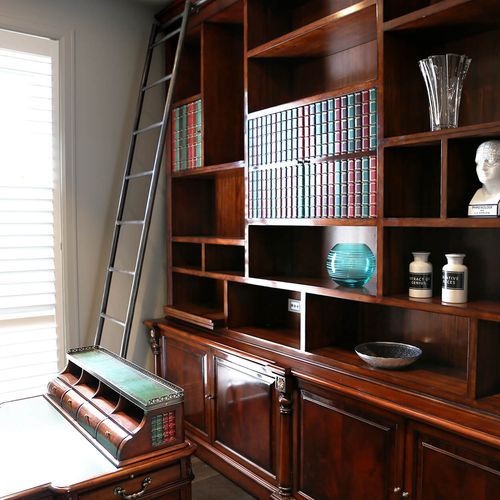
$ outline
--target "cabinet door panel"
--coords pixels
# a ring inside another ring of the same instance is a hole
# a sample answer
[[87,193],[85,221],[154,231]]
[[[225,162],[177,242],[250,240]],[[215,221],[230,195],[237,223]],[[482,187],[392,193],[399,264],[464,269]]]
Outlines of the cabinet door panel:
[[299,464],[298,487],[299,491],[311,497],[319,499],[357,500],[367,498],[371,500],[391,498],[391,492],[399,484],[397,468],[397,455],[401,452],[402,424],[396,416],[389,416],[368,405],[345,398],[335,393],[321,392],[321,395],[302,389],[300,393],[299,426]]
[[164,338],[164,343],[162,350],[165,357],[166,375],[166,379],[183,388],[185,393],[184,402],[184,420],[206,435],[208,435],[208,426],[205,395],[207,394],[207,371],[208,353],[206,350],[173,340],[169,338]]
[[413,466],[408,472],[409,479],[408,488],[414,490],[413,498],[421,500],[462,500],[466,499],[483,500],[489,500],[500,497],[500,453],[496,450],[487,448],[450,435],[440,434],[436,431],[428,429],[422,432],[418,430],[412,433],[413,439],[409,447],[409,452],[408,463]]
[[275,416],[276,407],[274,378],[252,369],[215,356],[214,360],[215,408],[215,440],[219,442],[264,469],[270,472],[274,470],[273,460]]

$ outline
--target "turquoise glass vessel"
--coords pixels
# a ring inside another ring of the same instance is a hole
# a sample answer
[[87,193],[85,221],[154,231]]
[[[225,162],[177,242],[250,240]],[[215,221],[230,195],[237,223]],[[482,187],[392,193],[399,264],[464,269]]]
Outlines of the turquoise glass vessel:
[[351,287],[363,287],[371,278],[375,272],[376,262],[374,254],[366,244],[360,243],[338,243],[330,251],[328,255],[326,265],[329,276],[333,281],[342,286]]

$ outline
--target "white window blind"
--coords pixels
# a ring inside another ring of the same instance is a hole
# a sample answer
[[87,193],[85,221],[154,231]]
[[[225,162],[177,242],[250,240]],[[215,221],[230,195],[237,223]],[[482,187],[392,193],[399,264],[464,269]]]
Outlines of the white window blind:
[[47,381],[60,369],[64,344],[60,327],[61,323],[61,259],[59,193],[60,174],[59,170],[58,41],[0,30],[0,401],[15,399],[44,392]]

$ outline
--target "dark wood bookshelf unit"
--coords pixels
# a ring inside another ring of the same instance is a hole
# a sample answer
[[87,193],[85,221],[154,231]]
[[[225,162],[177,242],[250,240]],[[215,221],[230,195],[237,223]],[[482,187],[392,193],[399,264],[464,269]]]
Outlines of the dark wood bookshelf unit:
[[[150,320],[158,374],[186,386],[186,434],[199,445],[199,455],[257,497],[281,499],[446,498],[492,499],[500,488],[500,218],[468,218],[468,202],[480,186],[475,169],[475,151],[482,142],[500,137],[500,3],[493,0],[212,0],[192,16],[177,94],[178,105],[202,100],[202,166],[175,170],[167,157],[167,303],[163,320]],[[443,53],[465,54],[473,60],[464,83],[458,128],[430,131],[427,91],[417,62],[422,58]],[[376,256],[376,272],[364,288],[340,287],[329,278],[325,262],[331,247],[340,242],[365,242]],[[416,363],[402,370],[382,370],[367,365],[353,350],[358,344],[375,341],[396,342],[419,346],[424,353]],[[469,271],[468,303],[448,304],[441,301],[441,271],[448,253],[464,253]],[[408,267],[414,251],[430,251],[434,280],[433,298],[415,299],[408,297]],[[370,195],[371,213],[339,216],[327,212],[340,195]],[[368,135],[368,127],[374,127],[373,146],[350,146]],[[177,1],[159,15],[160,22],[172,17],[182,2]],[[372,179],[357,166],[369,156]],[[332,469],[331,477],[316,481],[318,470]],[[346,141],[350,149],[333,149],[332,141]],[[335,171],[348,187],[337,192]],[[372,468],[383,481],[371,484]],[[323,208],[313,209],[315,195]],[[361,486],[348,482],[351,475]]]

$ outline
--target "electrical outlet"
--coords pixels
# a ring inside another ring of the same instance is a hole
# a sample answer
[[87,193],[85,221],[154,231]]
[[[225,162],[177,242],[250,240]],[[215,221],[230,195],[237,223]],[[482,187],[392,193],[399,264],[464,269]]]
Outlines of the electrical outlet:
[[288,299],[288,310],[289,312],[300,313],[301,311],[301,301],[296,299]]

